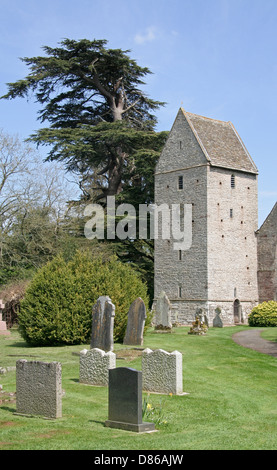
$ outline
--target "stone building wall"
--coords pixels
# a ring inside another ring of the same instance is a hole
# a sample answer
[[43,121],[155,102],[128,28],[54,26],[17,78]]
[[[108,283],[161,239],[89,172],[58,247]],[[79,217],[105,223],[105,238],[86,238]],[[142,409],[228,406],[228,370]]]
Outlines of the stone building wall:
[[[173,249],[173,240],[155,240],[155,299],[163,289],[169,298],[172,306],[172,322],[177,321],[184,324],[190,324],[199,308],[206,314],[210,325],[215,315],[215,308],[220,307],[224,324],[234,324],[234,301],[238,303],[238,321],[246,321],[249,313],[258,300],[257,287],[257,242],[255,232],[257,228],[257,175],[251,161],[246,158],[244,162],[245,171],[236,169],[212,166],[206,152],[181,109],[177,116],[156,168],[155,181],[155,204],[192,204],[192,244],[190,249],[180,253]],[[178,188],[179,175],[183,177],[183,190]],[[231,177],[235,179],[235,187],[231,187]],[[226,148],[226,155],[232,150]]]
[[[191,249],[180,254],[178,250],[173,250],[173,240],[162,240],[159,232],[159,238],[155,240],[155,299],[163,289],[169,298],[174,312],[172,320],[184,323],[190,323],[196,305],[206,306],[207,297],[207,194],[206,190],[207,184],[207,162],[193,134],[182,113],[179,113],[173,127],[156,168],[155,183],[155,201],[156,205],[167,204],[192,204],[193,236]],[[178,177],[183,176],[183,190],[178,189]],[[181,286],[181,298],[179,290]]]
[[[230,169],[210,168],[208,180],[208,273],[208,298],[225,312],[226,322],[234,321],[233,307],[235,300],[240,301],[242,316],[241,320],[246,319],[249,312],[258,301],[257,288],[257,242],[256,233],[258,221],[257,175],[235,171]],[[231,185],[232,178],[234,188]]]
[[277,202],[271,212],[257,233],[258,243],[258,275],[259,297],[259,302],[273,300],[277,301]]

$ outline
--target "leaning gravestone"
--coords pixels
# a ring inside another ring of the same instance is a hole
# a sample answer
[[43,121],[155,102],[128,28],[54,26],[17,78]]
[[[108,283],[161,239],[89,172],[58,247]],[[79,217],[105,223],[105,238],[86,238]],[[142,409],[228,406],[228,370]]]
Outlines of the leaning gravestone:
[[144,303],[141,298],[137,298],[131,305],[128,314],[128,320],[126,332],[123,342],[123,344],[128,345],[143,345],[143,334],[146,316],[146,308]]
[[142,352],[142,366],[143,388],[144,391],[166,394],[173,393],[171,394],[179,395],[183,394],[182,358],[182,354],[180,352],[176,351],[169,353],[161,349],[153,351],[147,348]]
[[57,362],[48,363],[37,361],[29,361],[21,359],[16,362],[16,414],[31,415],[36,415],[48,418],[58,418],[62,417],[62,387],[61,364]]
[[100,296],[97,301],[92,310],[92,328],[91,341],[90,345],[91,349],[96,348],[102,349],[107,352],[113,350],[113,332],[115,311],[115,307],[111,300],[108,296]]
[[129,368],[116,368],[109,370],[109,404],[108,419],[105,423],[105,426],[137,432],[145,432],[154,431],[155,427],[154,423],[142,423],[142,372]]
[[171,304],[165,292],[163,291],[162,291],[159,296],[156,303],[155,312],[155,324],[156,324],[155,328],[158,329],[170,329],[172,328],[171,317]]
[[80,383],[89,384],[89,385],[106,386],[108,385],[109,377],[109,369],[116,367],[116,355],[112,351],[106,352],[97,348],[89,350],[85,349],[80,352],[80,362],[79,379]]

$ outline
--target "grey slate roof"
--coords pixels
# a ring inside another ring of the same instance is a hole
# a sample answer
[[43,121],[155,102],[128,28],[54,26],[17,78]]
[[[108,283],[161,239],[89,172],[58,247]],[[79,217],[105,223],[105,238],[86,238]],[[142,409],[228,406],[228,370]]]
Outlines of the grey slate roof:
[[182,110],[194,134],[206,157],[212,166],[228,168],[235,170],[258,174],[257,168],[241,139],[232,123],[213,119],[187,112],[183,108]]

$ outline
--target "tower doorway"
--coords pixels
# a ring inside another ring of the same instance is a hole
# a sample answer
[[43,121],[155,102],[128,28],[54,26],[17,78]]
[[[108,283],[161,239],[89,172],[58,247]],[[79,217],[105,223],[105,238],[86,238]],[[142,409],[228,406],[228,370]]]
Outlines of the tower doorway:
[[237,298],[234,302],[233,311],[234,309],[234,323],[237,324],[241,323],[242,322],[241,307],[240,301]]

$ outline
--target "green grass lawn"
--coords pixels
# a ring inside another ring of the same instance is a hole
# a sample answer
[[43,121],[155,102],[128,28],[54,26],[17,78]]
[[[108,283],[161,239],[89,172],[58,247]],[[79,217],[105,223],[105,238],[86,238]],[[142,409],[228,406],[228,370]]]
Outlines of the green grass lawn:
[[[10,371],[0,376],[4,394],[0,394],[0,450],[116,450],[241,450],[277,450],[277,359],[237,345],[232,339],[232,334],[248,327],[238,327],[210,328],[207,335],[200,337],[187,334],[189,328],[182,327],[174,329],[173,333],[157,333],[150,329],[145,336],[144,346],[153,349],[161,348],[169,352],[177,350],[183,354],[183,388],[187,395],[177,396],[150,394],[148,401],[152,406],[162,410],[163,423],[156,425],[157,432],[148,434],[140,434],[105,427],[104,423],[108,416],[108,387],[96,387],[79,384],[79,357],[75,353],[85,348],[89,349],[89,345],[56,347],[29,347],[18,334],[17,330],[13,330],[11,336],[0,336],[0,367],[15,366],[17,359],[48,361],[59,361],[62,365],[62,386],[65,393],[62,403],[63,417],[56,420],[48,420],[37,417],[26,417],[15,415],[16,407],[14,397],[6,394],[16,390],[16,378],[15,371]],[[115,352],[118,353],[117,367],[130,367],[141,370],[141,358],[138,351],[133,351],[131,347],[115,344]],[[277,328],[265,329],[262,336],[273,341],[277,341]],[[143,393],[144,399],[148,395]]]

